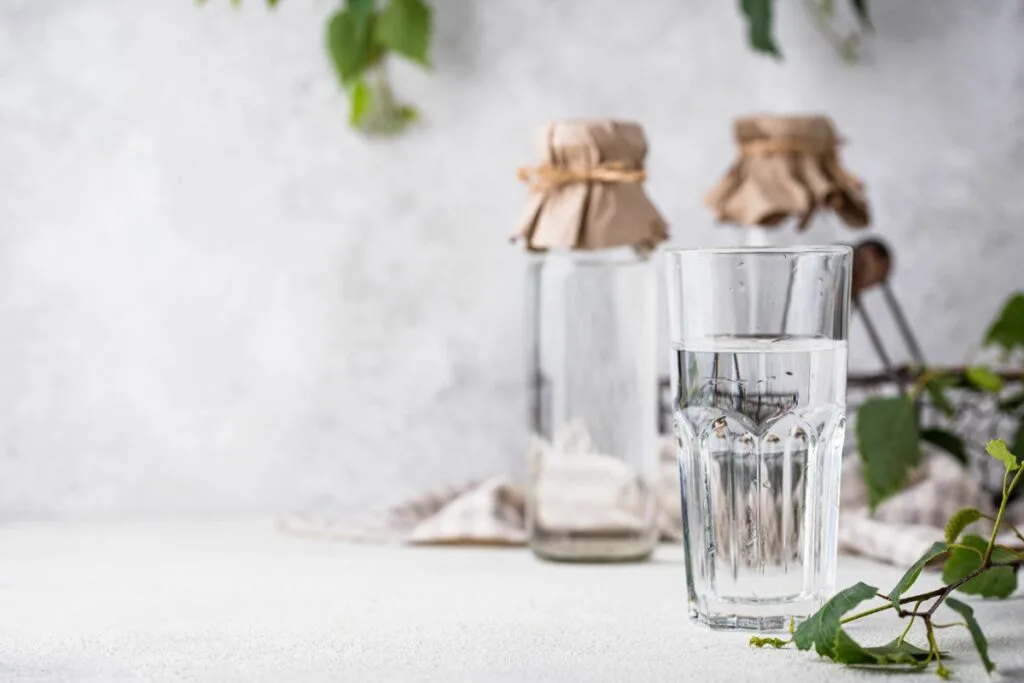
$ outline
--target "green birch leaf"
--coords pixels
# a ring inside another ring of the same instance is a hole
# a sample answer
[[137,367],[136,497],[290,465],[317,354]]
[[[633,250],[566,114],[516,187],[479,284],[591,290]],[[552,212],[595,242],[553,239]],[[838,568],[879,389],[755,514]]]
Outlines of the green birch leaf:
[[946,543],[954,543],[967,526],[981,519],[982,513],[978,510],[974,508],[965,508],[960,510],[951,517],[946,526],[945,531],[945,539]]
[[969,457],[963,440],[955,434],[946,430],[938,428],[921,429],[920,438],[923,440],[944,450],[955,458],[963,465],[967,465],[969,461]]
[[908,589],[912,586],[919,576],[926,564],[950,550],[945,542],[936,542],[910,567],[889,594],[892,603],[895,609],[900,610],[899,600]]
[[[929,659],[929,652],[906,641],[901,642],[897,639],[881,646],[871,647],[864,647],[857,642],[841,628],[837,633],[833,649],[835,653],[835,661],[855,666],[907,666],[920,669]],[[948,654],[942,653],[943,659],[948,658]]]
[[864,465],[864,472],[869,494],[869,503],[872,509],[885,499],[903,488],[907,481],[910,470],[920,463],[919,429],[915,407],[909,397],[870,398],[863,403],[857,414],[856,423],[856,434],[857,446]]
[[[966,594],[1003,598],[1008,597],[1017,588],[1017,577],[1011,567],[995,567],[988,570],[956,589]],[[982,558],[977,552],[959,548],[952,548],[943,570],[942,578],[947,585],[964,578],[981,567]],[[988,540],[976,535],[965,535],[959,543],[975,549],[983,554],[988,546]],[[997,562],[1008,562],[1017,558],[1005,550],[996,549],[992,559]]]
[[347,0],[344,8],[339,10],[333,14],[327,24],[325,40],[327,49],[338,77],[343,85],[347,86],[354,82],[373,61],[376,55],[373,40],[373,30],[375,18],[373,0]]
[[773,0],[741,0],[741,9],[746,18],[748,26],[748,39],[751,47],[756,51],[780,58],[781,54],[773,38]]
[[1024,347],[1024,292],[1017,292],[1008,299],[1002,310],[987,332],[985,339],[985,344],[1001,346],[1008,353],[1018,347]]
[[975,366],[966,369],[965,375],[970,382],[975,386],[980,389],[991,392],[998,392],[1002,389],[1003,383],[1001,378],[986,367],[980,366]]
[[382,45],[424,66],[429,66],[429,49],[432,30],[432,19],[431,8],[421,0],[390,0],[381,15],[377,27],[377,38]]
[[1009,451],[1005,442],[1001,440],[993,440],[988,442],[986,449],[991,456],[1003,463],[1007,470],[1014,471],[1020,467],[1017,457]]
[[973,609],[968,605],[955,599],[950,597],[945,600],[945,605],[962,616],[967,626],[983,664],[987,672],[991,673],[996,667],[989,657],[987,640],[978,623],[974,616]]
[[876,595],[877,591],[875,587],[860,582],[839,592],[816,612],[799,625],[794,632],[793,641],[798,649],[806,650],[814,646],[819,655],[835,659],[834,649],[840,628],[840,620],[845,614]]

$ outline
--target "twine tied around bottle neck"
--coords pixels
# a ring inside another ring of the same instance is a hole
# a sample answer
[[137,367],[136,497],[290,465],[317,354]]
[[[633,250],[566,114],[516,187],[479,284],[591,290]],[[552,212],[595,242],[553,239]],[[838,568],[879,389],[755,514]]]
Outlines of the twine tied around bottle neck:
[[519,167],[516,174],[518,179],[526,184],[531,191],[542,193],[574,183],[643,183],[646,179],[646,172],[642,169],[629,168],[621,162],[607,162],[591,168],[575,168],[547,163],[531,167]]
[[745,141],[739,145],[740,155],[746,157],[754,157],[784,154],[804,154],[822,156],[836,156],[839,142],[819,142],[796,138],[765,138]]

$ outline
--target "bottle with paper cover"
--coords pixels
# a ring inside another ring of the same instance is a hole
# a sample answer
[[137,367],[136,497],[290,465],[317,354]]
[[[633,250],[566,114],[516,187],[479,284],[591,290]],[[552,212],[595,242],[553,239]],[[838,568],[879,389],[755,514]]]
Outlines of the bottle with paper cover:
[[646,141],[638,124],[612,121],[576,121],[545,125],[540,134],[541,164],[520,170],[520,178],[530,186],[530,203],[516,236],[531,254],[528,272],[528,375],[530,389],[527,506],[528,539],[532,550],[541,558],[568,561],[616,561],[645,559],[658,542],[658,384],[656,354],[656,302],[652,250],[667,237],[665,223],[642,190]]
[[742,117],[735,121],[734,131],[738,154],[735,163],[705,198],[717,220],[735,232],[734,243],[738,246],[754,248],[823,245],[851,242],[853,230],[866,228],[871,220],[863,182],[840,162],[839,151],[842,141],[830,118],[818,115],[761,115]]

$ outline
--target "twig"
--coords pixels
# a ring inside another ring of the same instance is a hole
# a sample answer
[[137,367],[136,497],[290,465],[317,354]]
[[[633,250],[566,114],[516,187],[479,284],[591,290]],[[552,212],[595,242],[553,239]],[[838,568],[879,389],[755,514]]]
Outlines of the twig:
[[[909,381],[915,380],[926,371],[916,366],[903,365],[894,368],[894,373],[851,374],[848,380],[848,387],[868,387],[880,384],[884,384],[892,380],[894,374],[902,380]],[[955,366],[946,368],[933,368],[931,372],[948,376],[954,376],[958,378],[965,378],[968,370],[967,366]],[[1024,381],[1024,372],[1018,371],[993,371],[994,374],[1006,382]]]
[[921,601],[916,603],[913,613],[911,611],[911,615],[907,625],[902,633],[898,639],[898,643],[902,644],[914,623],[915,619],[917,616],[917,612],[921,605]]

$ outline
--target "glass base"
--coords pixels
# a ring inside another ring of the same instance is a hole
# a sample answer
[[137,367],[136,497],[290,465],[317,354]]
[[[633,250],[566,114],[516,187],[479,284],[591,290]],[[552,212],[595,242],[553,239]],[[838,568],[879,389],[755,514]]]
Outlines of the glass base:
[[627,537],[604,538],[586,537],[560,537],[541,540],[536,538],[530,539],[530,548],[537,557],[550,561],[591,563],[612,562],[634,562],[646,560],[651,556],[657,544],[657,534],[643,534]]
[[802,600],[785,603],[753,603],[728,605],[728,611],[720,611],[700,610],[691,604],[688,611],[690,619],[714,630],[747,631],[760,633],[789,632],[791,625],[798,625],[820,608],[824,600]]

